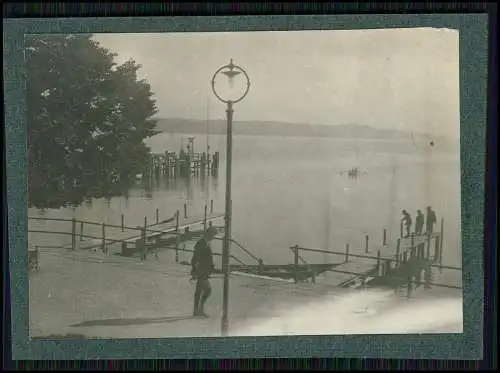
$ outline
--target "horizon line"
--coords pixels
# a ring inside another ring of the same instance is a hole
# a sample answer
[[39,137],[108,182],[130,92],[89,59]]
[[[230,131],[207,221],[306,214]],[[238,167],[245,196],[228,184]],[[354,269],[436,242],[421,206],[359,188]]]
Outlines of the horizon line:
[[[234,120],[234,122],[253,122],[278,123],[296,125],[307,127],[339,127],[343,126],[362,127],[368,128],[379,131],[388,131],[418,135],[425,136],[447,138],[449,139],[460,140],[460,135],[458,136],[439,134],[434,135],[426,132],[414,131],[410,131],[405,129],[401,129],[381,127],[376,127],[366,124],[354,123],[332,124],[329,125],[320,123],[316,124],[300,122],[294,122],[275,120],[253,119],[244,119],[242,120]],[[190,121],[207,122],[208,119],[204,119],[181,117],[168,117],[156,116],[151,118],[154,120],[179,120]],[[208,121],[225,121],[227,118],[210,118]]]

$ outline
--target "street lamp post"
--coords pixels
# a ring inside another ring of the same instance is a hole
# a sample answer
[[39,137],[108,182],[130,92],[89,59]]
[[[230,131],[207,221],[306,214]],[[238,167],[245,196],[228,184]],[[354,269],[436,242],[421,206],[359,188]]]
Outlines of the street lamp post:
[[[222,336],[227,336],[228,332],[228,313],[229,291],[229,257],[231,233],[231,218],[232,214],[231,187],[232,153],[232,134],[233,104],[240,102],[248,93],[250,86],[250,80],[245,70],[234,64],[231,58],[230,63],[219,68],[214,74],[211,82],[212,90],[217,99],[226,104],[227,126],[226,173],[225,223],[225,234],[223,242],[222,264],[223,278],[223,311],[221,321],[221,332]],[[229,89],[221,88],[217,83],[220,74],[226,75],[229,85]],[[241,83],[240,87],[234,88],[235,80],[236,76],[245,78]]]

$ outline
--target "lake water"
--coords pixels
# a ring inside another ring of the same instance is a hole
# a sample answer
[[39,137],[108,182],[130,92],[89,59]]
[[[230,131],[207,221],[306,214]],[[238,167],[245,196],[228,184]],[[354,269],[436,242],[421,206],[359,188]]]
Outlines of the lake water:
[[[232,182],[233,216],[232,236],[239,242],[269,263],[291,263],[294,259],[289,247],[294,244],[314,248],[329,248],[341,252],[348,242],[353,252],[364,247],[365,235],[369,235],[371,244],[381,244],[383,228],[388,229],[390,238],[399,235],[400,210],[405,209],[415,216],[417,209],[424,210],[427,205],[433,206],[439,220],[445,218],[444,264],[461,266],[460,233],[460,167],[459,152],[423,143],[416,143],[411,140],[390,140],[235,136],[233,143],[233,178]],[[30,209],[29,216],[74,217],[119,224],[121,215],[125,215],[126,225],[142,225],[146,215],[151,222],[155,217],[155,209],[159,208],[161,218],[170,217],[187,202],[189,214],[202,214],[204,205],[214,200],[215,211],[224,212],[226,136],[208,136],[211,151],[220,151],[220,168],[218,177],[193,178],[189,183],[182,179],[138,182],[126,197],[94,200],[79,207],[42,211]],[[160,134],[147,141],[153,152],[178,151],[186,135]],[[356,165],[363,171],[359,178],[351,179],[340,172]],[[197,135],[194,142],[195,151],[204,151],[206,147],[206,135]],[[324,253],[312,261],[329,261]],[[244,258],[241,253],[233,249],[235,255]]]

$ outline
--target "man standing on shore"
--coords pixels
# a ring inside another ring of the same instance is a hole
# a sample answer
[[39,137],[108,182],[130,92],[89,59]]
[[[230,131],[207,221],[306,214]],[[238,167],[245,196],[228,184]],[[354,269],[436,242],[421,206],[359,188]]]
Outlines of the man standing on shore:
[[203,237],[195,244],[193,256],[191,262],[192,269],[191,272],[192,279],[196,279],[196,285],[194,299],[194,305],[193,316],[207,316],[204,311],[204,306],[211,293],[211,285],[209,281],[210,276],[214,271],[213,256],[210,243],[217,233],[215,228],[210,227],[205,232]]
[[426,228],[426,232],[427,236],[431,237],[433,233],[434,225],[436,222],[436,216],[431,206],[428,206],[427,209]]

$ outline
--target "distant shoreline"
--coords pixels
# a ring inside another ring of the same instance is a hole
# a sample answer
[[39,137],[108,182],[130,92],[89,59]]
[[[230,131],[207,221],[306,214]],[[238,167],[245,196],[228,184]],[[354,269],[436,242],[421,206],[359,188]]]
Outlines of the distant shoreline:
[[[261,137],[317,138],[362,139],[395,140],[405,140],[421,142],[426,142],[433,141],[450,144],[454,142],[459,143],[459,139],[450,137],[438,136],[432,136],[427,134],[417,133],[411,133],[404,131],[393,129],[379,129],[369,126],[356,124],[334,125],[312,125],[296,123],[261,121],[235,121],[233,124],[233,135],[263,136]],[[178,118],[156,118],[157,123],[156,130],[161,133],[189,135],[226,135],[226,124],[225,120],[208,120],[210,121]]]
[[[372,138],[368,137],[336,136],[306,135],[282,134],[255,134],[237,133],[233,133],[233,136],[263,137],[274,138],[301,138],[305,139],[326,138],[332,139],[353,140],[367,140],[386,141],[390,140],[401,141],[411,141],[410,139],[401,137],[402,138]],[[185,135],[200,136],[202,137],[207,135],[207,133],[195,132],[170,132],[162,131],[157,133],[157,135]],[[226,136],[226,133],[209,133],[208,136]]]

